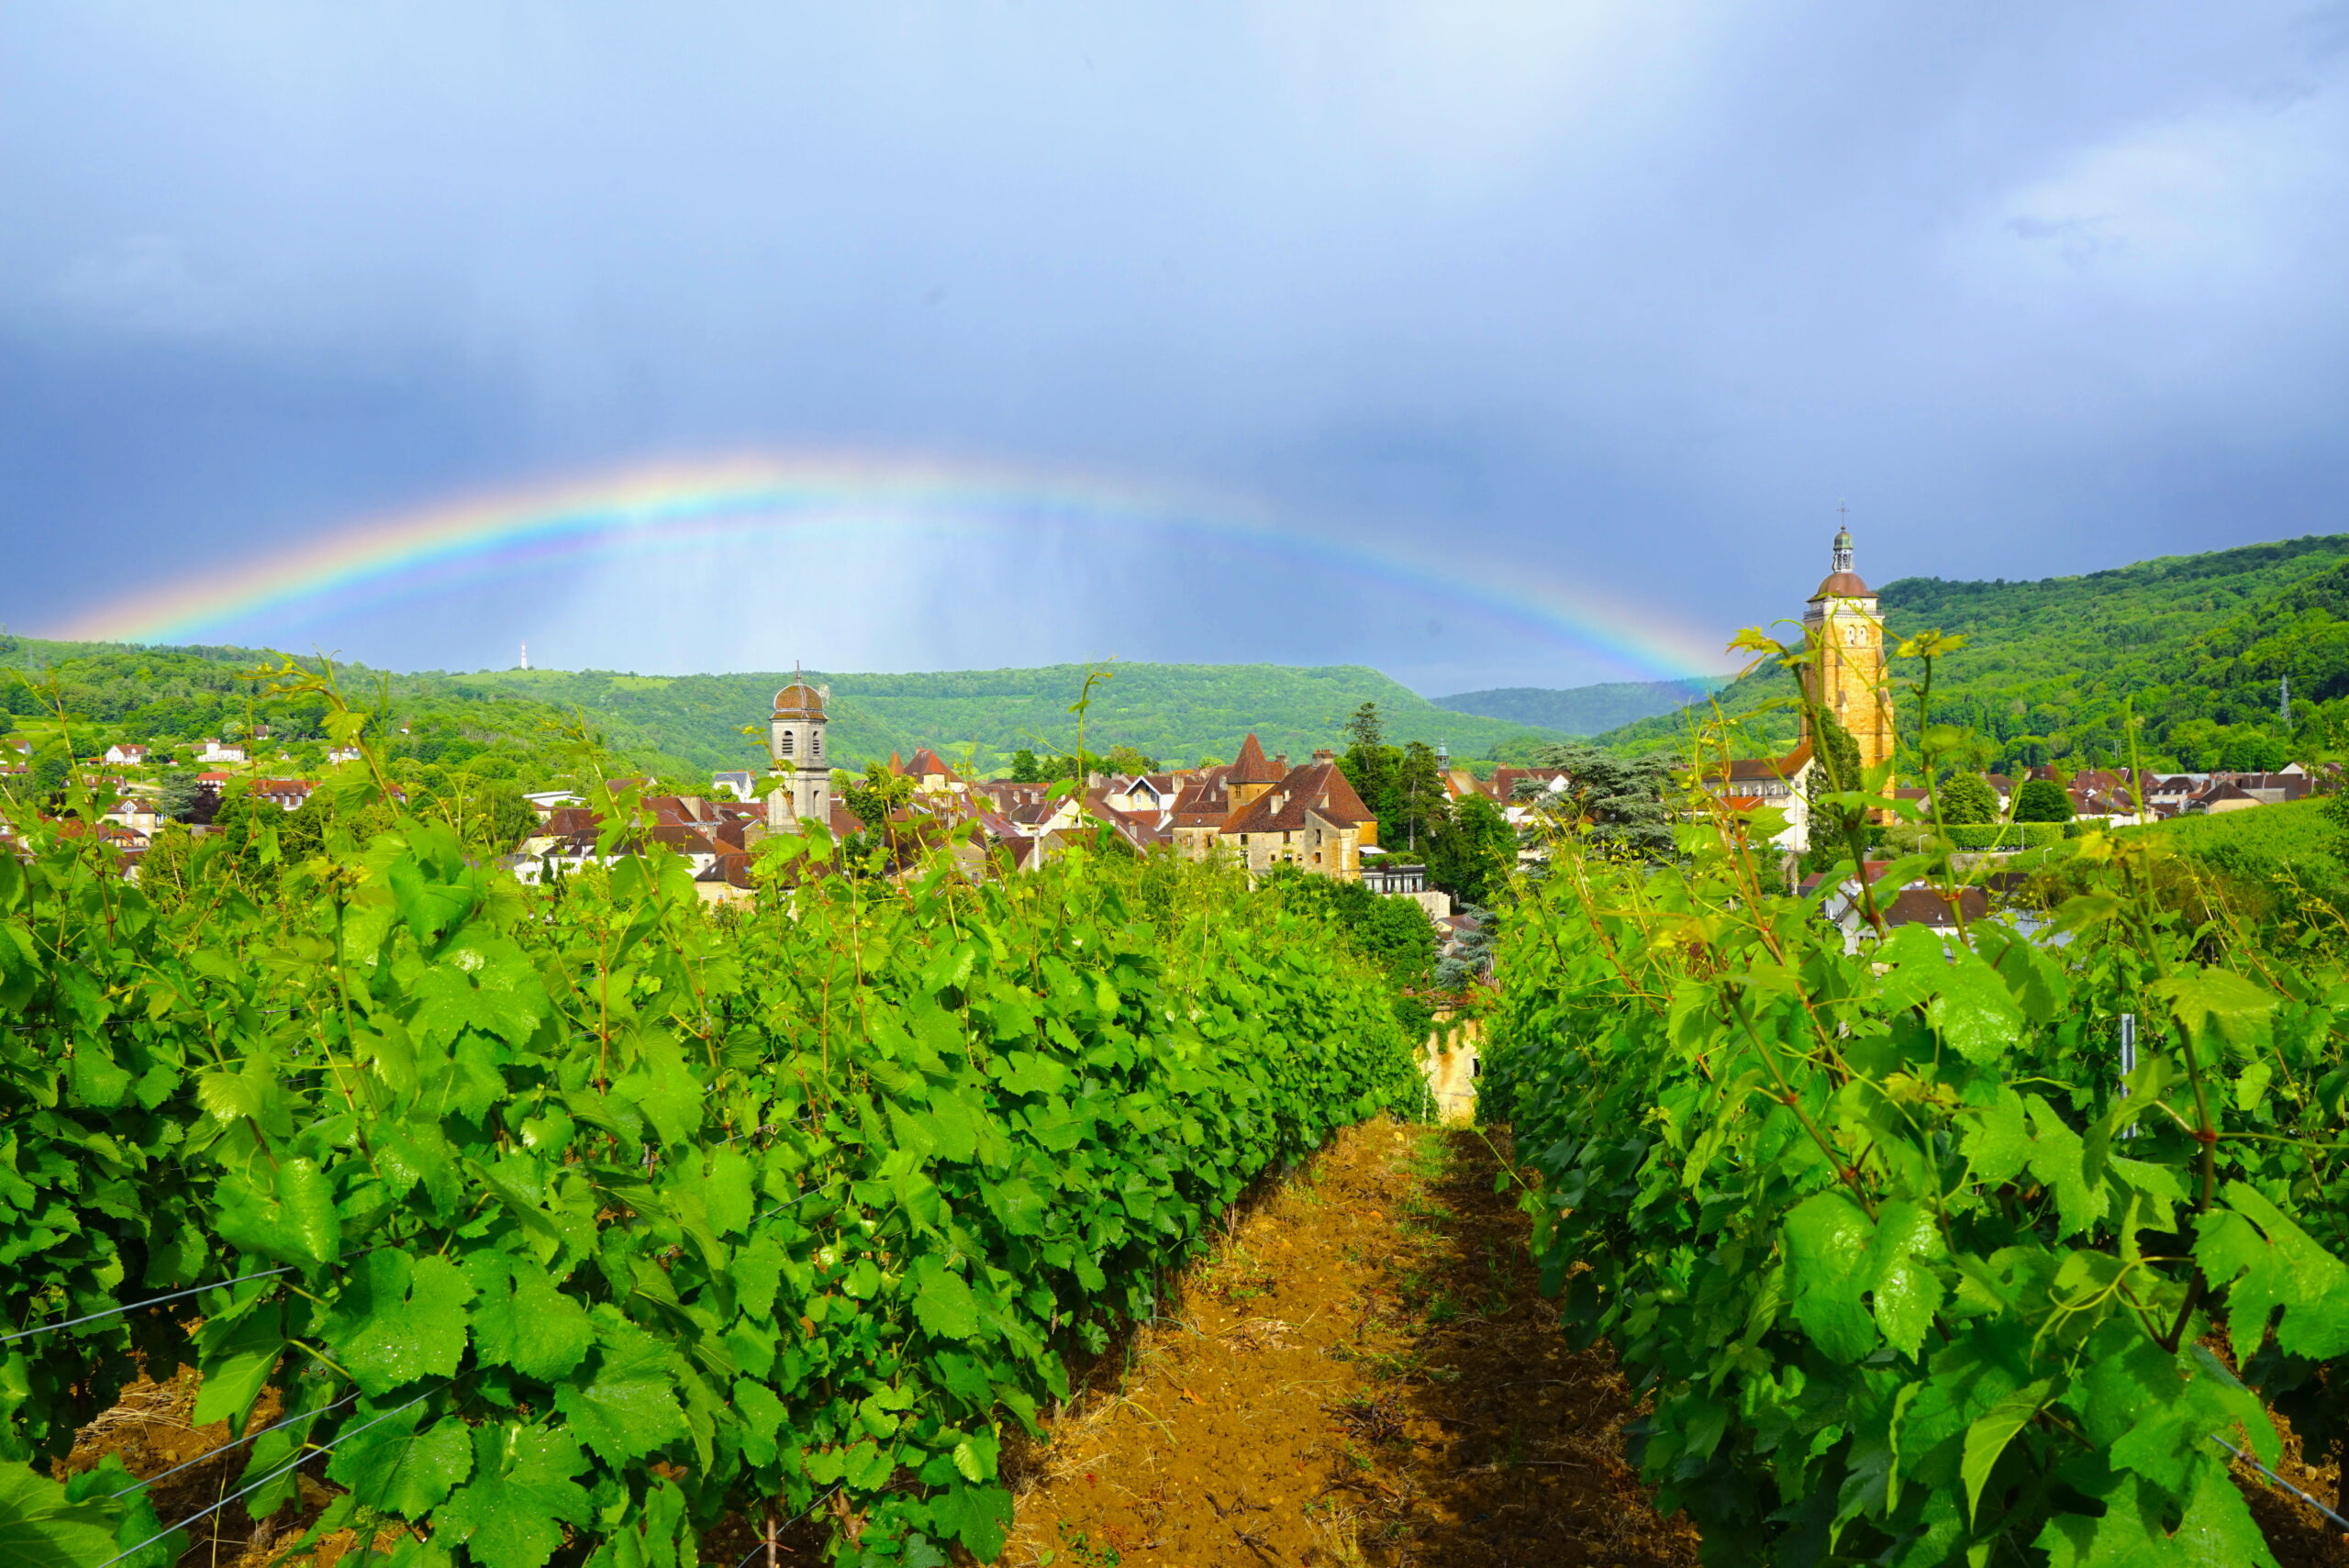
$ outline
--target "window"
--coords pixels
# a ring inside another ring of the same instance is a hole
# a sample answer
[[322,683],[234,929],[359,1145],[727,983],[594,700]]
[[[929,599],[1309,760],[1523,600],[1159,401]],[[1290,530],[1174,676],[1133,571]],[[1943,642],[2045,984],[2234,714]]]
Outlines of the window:
[[781,732],[778,754],[782,756],[790,756],[794,754],[795,735],[791,730],[785,729]]
[[823,753],[822,736],[820,729],[812,733],[810,753],[812,758],[820,759]]

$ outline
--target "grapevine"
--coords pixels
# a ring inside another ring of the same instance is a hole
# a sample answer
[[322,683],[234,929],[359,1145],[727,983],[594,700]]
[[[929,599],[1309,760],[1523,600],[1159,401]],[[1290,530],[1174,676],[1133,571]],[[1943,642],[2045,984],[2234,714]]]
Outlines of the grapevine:
[[[903,881],[861,876],[818,828],[765,841],[755,903],[714,912],[697,903],[686,863],[657,846],[537,891],[471,861],[448,829],[398,814],[381,776],[362,774],[340,821],[392,823],[365,840],[340,831],[314,861],[272,865],[275,886],[205,874],[202,849],[183,902],[126,884],[103,843],[26,823],[20,856],[0,855],[0,1255],[10,1279],[0,1385],[0,1521],[43,1539],[54,1562],[168,1564],[181,1543],[115,1462],[58,1488],[43,1473],[142,1367],[197,1366],[196,1423],[226,1419],[247,1445],[234,1505],[262,1518],[290,1502],[305,1464],[339,1494],[309,1532],[400,1541],[394,1562],[506,1568],[686,1562],[717,1522],[820,1512],[840,1562],[941,1563],[953,1546],[990,1560],[1010,1518],[998,1465],[1004,1433],[1067,1392],[1064,1361],[1152,1307],[1163,1278],[1257,1174],[1303,1156],[1342,1124],[1424,1097],[1389,987],[1309,910],[1217,871],[1082,849],[1030,875],[975,877],[946,852]],[[636,821],[627,793],[597,799],[616,845]],[[251,1413],[273,1386],[283,1414],[264,1426]]]
[[[2313,1460],[2341,1453],[2349,1407],[2348,975],[2319,950],[2275,952],[2225,922],[2198,924],[2156,896],[2151,843],[2090,835],[2074,858],[2075,894],[2035,937],[2007,917],[1886,927],[1867,900],[1857,936],[1821,917],[1839,879],[1852,876],[1867,812],[1931,823],[1931,807],[1894,798],[1883,767],[1813,817],[1850,829],[1851,857],[1810,896],[1791,894],[1768,868],[1776,817],[1691,794],[1678,856],[1665,865],[1626,864],[1564,840],[1506,932],[1484,1114],[1508,1121],[1537,1170],[1535,1246],[1574,1336],[1609,1339],[1653,1398],[1640,1458],[1664,1507],[1687,1509],[1720,1563],[2051,1564],[2272,1562],[2231,1468],[2238,1457],[2278,1464],[2281,1413]],[[1959,907],[1954,871],[1927,846],[1881,873],[1882,887],[1926,879]],[[2126,1018],[2139,1029],[2139,1066],[2123,1078],[2116,1045]]]

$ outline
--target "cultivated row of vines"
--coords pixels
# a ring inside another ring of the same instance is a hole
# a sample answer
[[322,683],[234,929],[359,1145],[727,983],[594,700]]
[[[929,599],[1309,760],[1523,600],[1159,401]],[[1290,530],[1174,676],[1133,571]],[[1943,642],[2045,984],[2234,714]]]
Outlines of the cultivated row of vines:
[[[1310,1151],[1340,1125],[1423,1096],[1386,988],[1312,916],[1205,869],[1076,851],[1032,874],[972,878],[949,857],[910,880],[845,875],[822,835],[770,840],[758,900],[714,913],[697,901],[685,863],[658,848],[540,891],[473,862],[446,830],[404,817],[362,844],[340,834],[309,862],[207,877],[200,856],[181,898],[127,885],[96,842],[34,824],[0,864],[0,1533],[17,1561],[159,1568],[184,1545],[115,1460],[56,1485],[50,1467],[134,1375],[199,1368],[198,1423],[226,1420],[249,1440],[230,1506],[267,1517],[310,1474],[335,1495],[310,1538],[342,1529],[396,1565],[684,1564],[719,1521],[828,1520],[837,1562],[923,1564],[999,1551],[1010,1507],[997,1467],[1005,1432],[1065,1390],[1064,1361],[1152,1307],[1160,1279],[1254,1175]],[[382,800],[347,818],[382,825]]]
[[[1508,929],[1499,967],[1506,983],[1484,1078],[1487,1115],[1513,1122],[1519,1152],[1540,1170],[1535,1243],[1574,1335],[1609,1339],[1653,1400],[1640,1457],[1664,1506],[1687,1509],[1719,1563],[2248,1564],[2272,1561],[2237,1479],[2279,1462],[2279,1416],[2314,1464],[2342,1453],[2349,1422],[2349,977],[2320,944],[2277,951],[2164,891],[2150,843],[2091,834],[2071,862],[2073,895],[2030,934],[2004,917],[1890,927],[1863,900],[1843,929],[1822,917],[1851,862],[1808,897],[1792,894],[1765,839],[1779,823],[1698,799],[1671,863],[1627,866],[1564,845]],[[1930,807],[1894,800],[1885,773],[1815,800],[1820,831]],[[1880,886],[1950,874],[1929,851],[1884,871]],[[2122,1075],[2123,1018],[2133,1025],[2137,1067]]]

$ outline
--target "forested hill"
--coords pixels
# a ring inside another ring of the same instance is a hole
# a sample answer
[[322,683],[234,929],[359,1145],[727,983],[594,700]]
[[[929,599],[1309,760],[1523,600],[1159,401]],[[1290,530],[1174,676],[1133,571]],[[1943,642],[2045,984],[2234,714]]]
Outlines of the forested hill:
[[[1375,702],[1392,741],[1447,742],[1458,757],[1482,756],[1497,746],[1554,739],[1548,731],[1504,720],[1447,711],[1368,667],[1118,663],[1111,679],[1097,688],[1085,721],[1085,748],[1098,753],[1127,745],[1169,764],[1230,759],[1252,730],[1268,752],[1285,751],[1300,762],[1317,746],[1344,747],[1341,726],[1363,702]],[[888,674],[807,673],[832,688],[830,746],[842,761],[879,758],[930,744],[959,764],[964,746],[974,745],[981,770],[1005,766],[1015,749],[1073,751],[1078,720],[1068,709],[1082,689],[1086,667],[1073,664],[1026,669]],[[775,689],[792,678],[790,672],[648,677],[591,672],[505,671],[454,678],[603,716],[658,739],[662,747],[705,766],[738,766],[746,753],[740,725],[764,722]]]
[[1472,692],[1430,699],[1439,706],[1459,712],[1507,719],[1577,737],[1595,735],[1645,717],[1675,710],[1728,684],[1727,677],[1698,677],[1681,681],[1607,683],[1566,688],[1510,687]]
[[[503,741],[527,750],[581,724],[625,758],[668,777],[750,765],[760,756],[774,692],[793,676],[774,672],[671,677],[565,671],[389,673],[350,665],[342,675],[352,699],[372,707],[381,697],[417,737],[445,737],[457,752]],[[1342,747],[1341,725],[1363,702],[1376,703],[1391,741],[1446,742],[1461,759],[1523,750],[1557,737],[1543,729],[1442,709],[1368,667],[1121,664],[1097,692],[1087,717],[1085,747],[1099,754],[1127,745],[1170,764],[1231,757],[1252,729],[1266,749],[1301,760],[1316,746]],[[295,740],[315,735],[318,705],[266,699],[247,673],[282,655],[237,648],[168,649],[0,637],[0,671],[15,668],[56,681],[69,712],[84,723],[74,745],[86,754],[117,740],[166,743],[233,733],[257,719]],[[1015,749],[1073,750],[1077,720],[1067,710],[1084,686],[1083,665],[914,674],[807,673],[832,686],[831,754],[845,766],[930,745],[959,762],[969,754],[982,771],[1003,768]],[[0,707],[28,729],[40,727],[41,700],[20,680],[0,680]]]
[[[2077,767],[2125,761],[2124,703],[2146,721],[2140,741],[2147,765],[2199,768],[2261,765],[2349,745],[2349,535],[2327,535],[2151,561],[2088,574],[2029,582],[1956,582],[1927,577],[1900,578],[1879,589],[1890,643],[1928,628],[1967,636],[1968,647],[1940,663],[1934,717],[1971,727],[1986,738],[1983,762],[2010,768],[2047,762]],[[1625,751],[1675,746],[1699,708],[1629,724],[1598,739]],[[1719,697],[1723,712],[1747,717],[1794,689],[1785,673],[1765,670],[1731,684]],[[1749,750],[1791,738],[1795,717],[1787,711],[1754,719]],[[2278,680],[2288,675],[2293,701],[2289,721],[2277,716]],[[1896,661],[1896,679],[1913,679],[1914,665]],[[1903,723],[1913,715],[1903,687]]]

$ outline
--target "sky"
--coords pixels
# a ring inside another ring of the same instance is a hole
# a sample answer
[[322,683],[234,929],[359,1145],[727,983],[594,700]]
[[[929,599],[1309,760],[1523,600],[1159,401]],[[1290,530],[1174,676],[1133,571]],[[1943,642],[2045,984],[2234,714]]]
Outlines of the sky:
[[[1579,3],[986,4],[155,4],[11,0],[0,24],[0,620],[24,634],[161,626],[125,601],[180,594],[173,639],[315,649],[404,669],[546,665],[641,670],[969,668],[1098,658],[1372,664],[1429,695],[1723,670],[1735,628],[1798,613],[1846,519],[1865,576],[2035,577],[2344,528],[2349,464],[2349,6],[2263,4]],[[562,550],[482,547],[438,563],[354,546],[451,517],[527,519],[548,497],[615,520]],[[679,494],[744,464],[830,477],[820,508],[739,498],[715,534],[625,509],[657,473]]]

